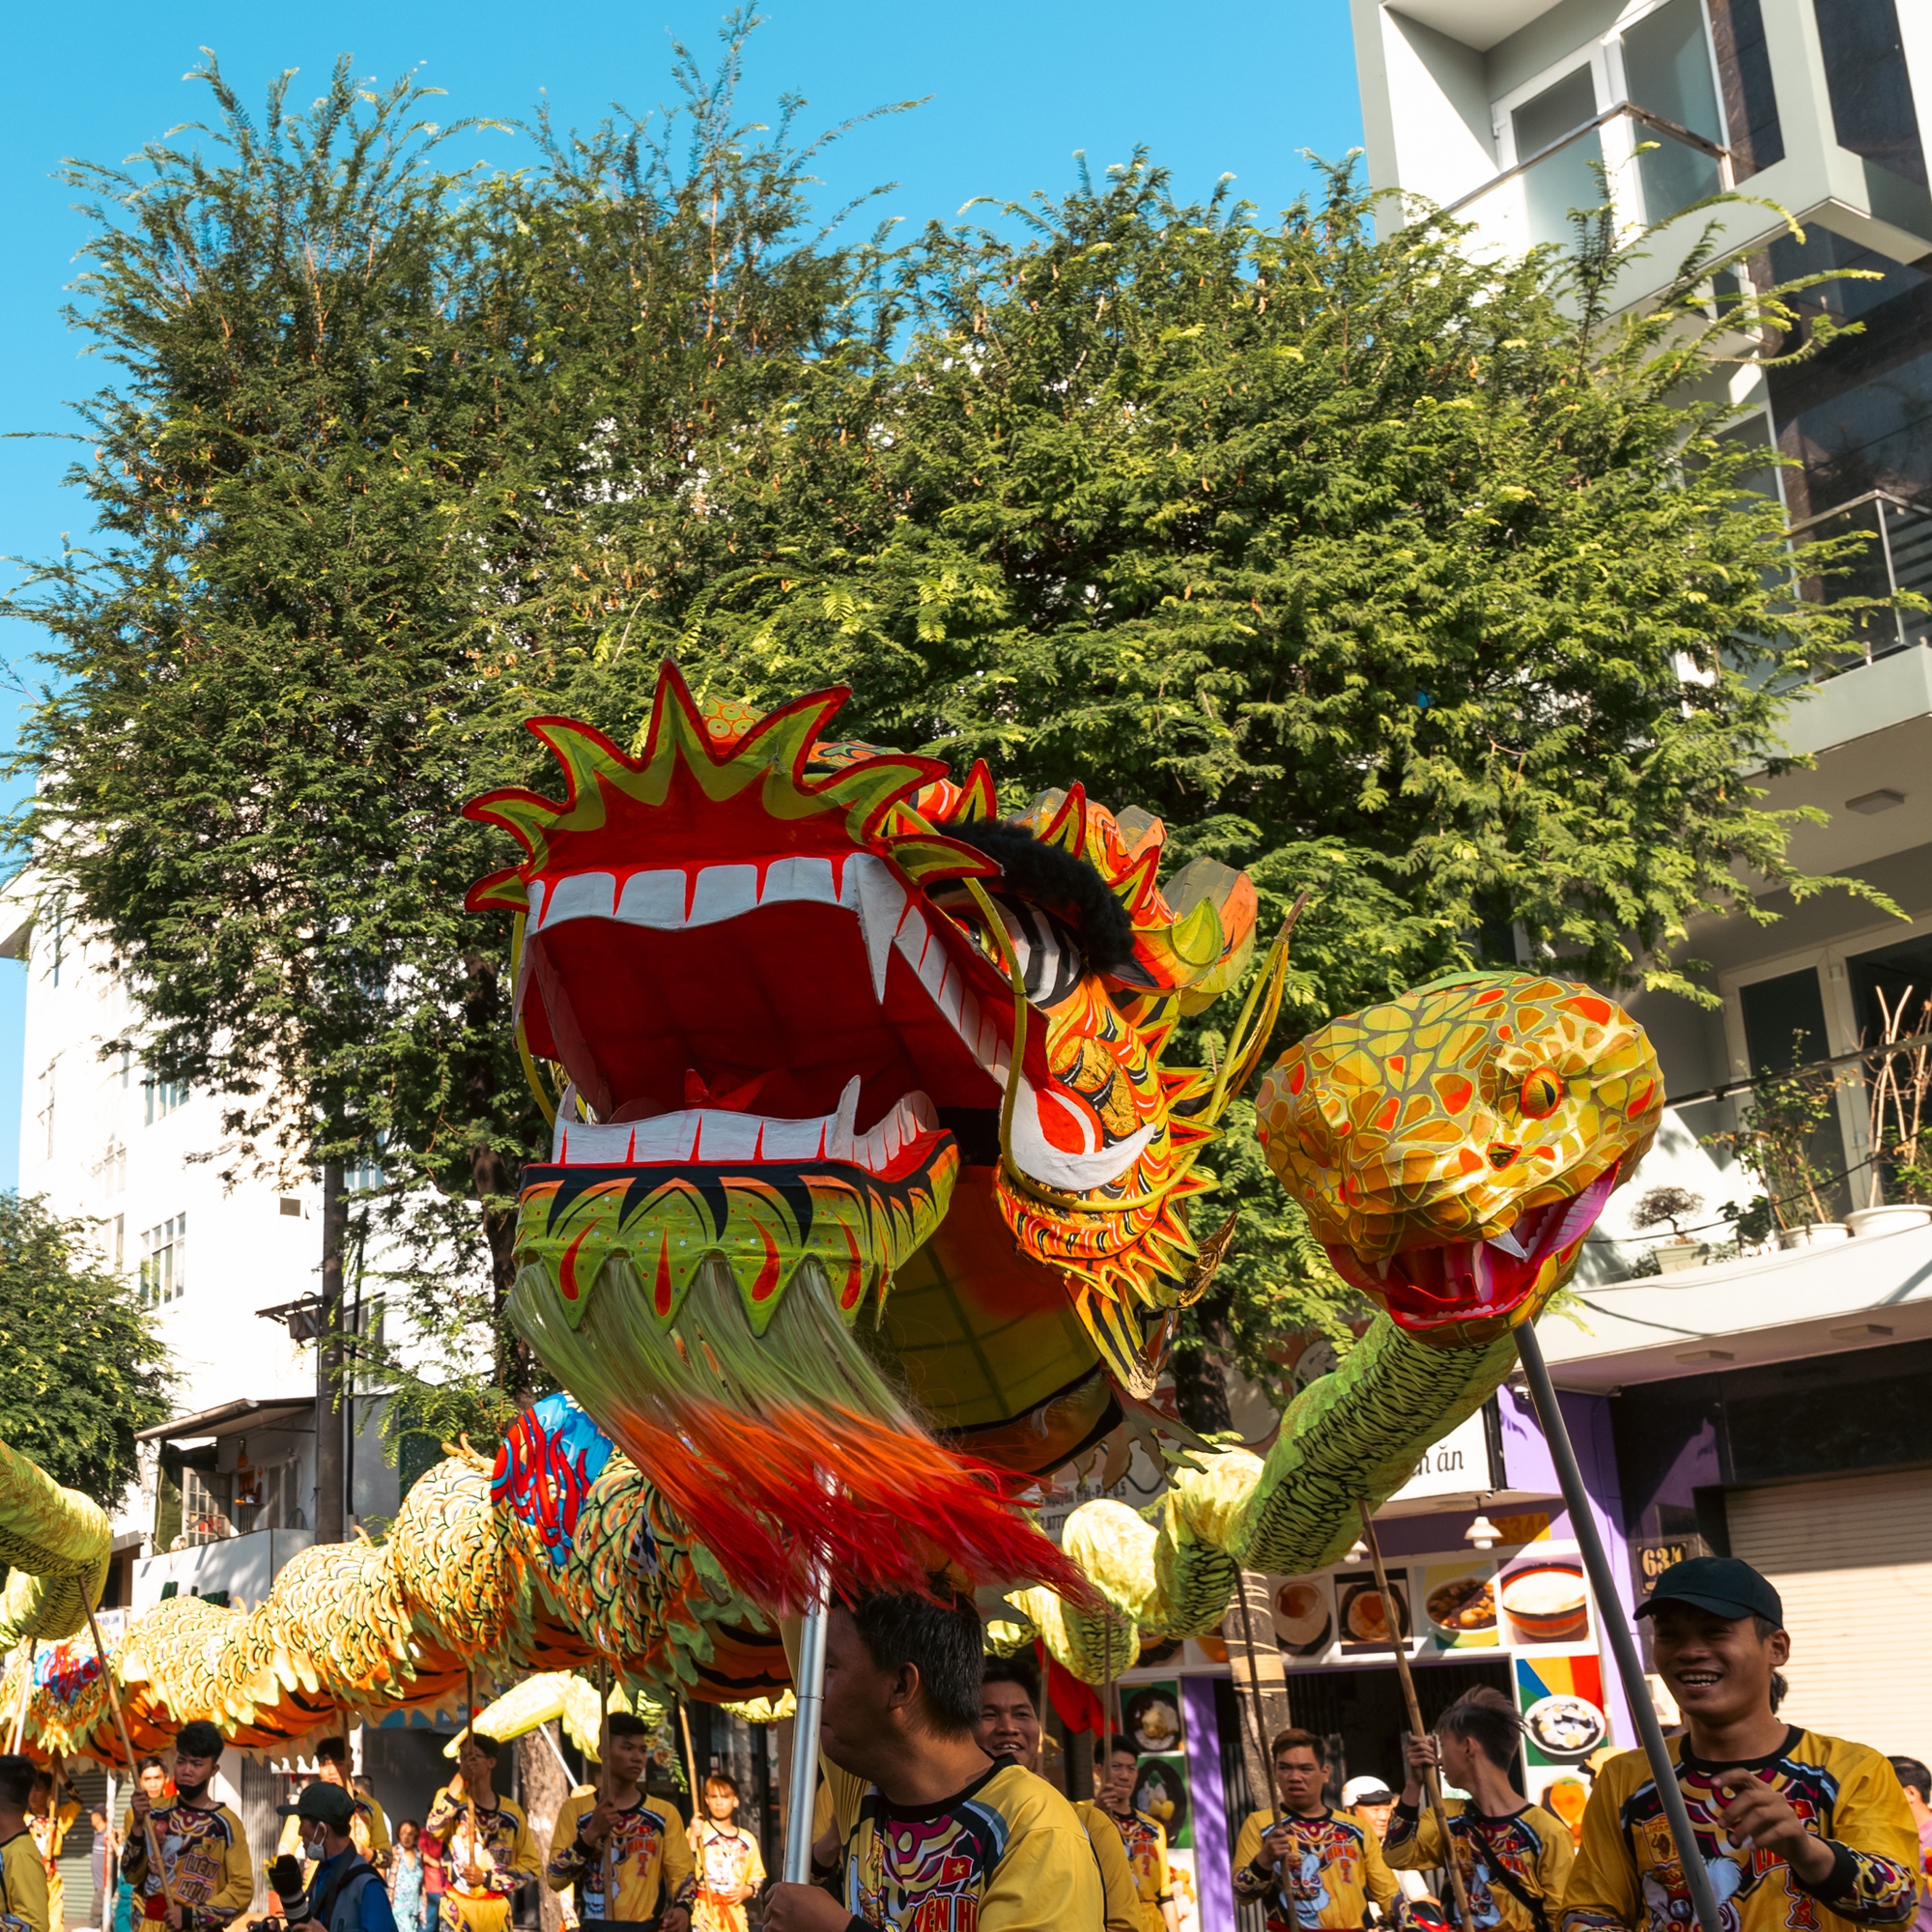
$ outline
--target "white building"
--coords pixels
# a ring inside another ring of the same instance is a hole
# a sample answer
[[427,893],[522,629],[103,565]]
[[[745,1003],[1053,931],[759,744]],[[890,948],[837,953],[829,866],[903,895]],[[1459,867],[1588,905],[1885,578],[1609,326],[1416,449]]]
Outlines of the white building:
[[[1932,619],[1884,611],[1866,629],[1866,661],[1813,686],[1793,710],[1787,741],[1817,763],[1768,785],[1773,806],[1819,805],[1832,815],[1792,841],[1799,867],[1870,882],[1905,911],[1905,923],[1841,892],[1781,905],[1775,925],[1711,918],[1692,923],[1686,953],[1711,962],[1715,1011],[1661,995],[1632,1002],[1660,1050],[1672,1105],[1639,1181],[1616,1198],[1581,1272],[1580,1325],[1544,1324],[1555,1378],[1614,1441],[1619,1495],[1600,1497],[1625,1530],[1639,1589],[1664,1560],[1703,1544],[1755,1560],[1781,1587],[1795,1642],[1788,1716],[1897,1752],[1932,1755],[1932,1677],[1866,1667],[1912,1647],[1932,1577],[1932,1413],[1921,1394],[1932,1366],[1932,1227],[1792,1230],[1783,1251],[1724,1255],[1717,1210],[1758,1190],[1705,1141],[1734,1124],[1753,1068],[1789,1065],[1795,1033],[1808,1062],[1848,1055],[1837,1116],[1813,1142],[1833,1219],[1876,1201],[1867,1087],[1855,1058],[1909,988],[1910,1034],[1932,1021]],[[1776,447],[1800,467],[1765,476],[1782,494],[1795,540],[1856,525],[1873,539],[1861,590],[1932,589],[1932,202],[1920,116],[1932,105],[1932,9],[1921,0],[1350,0],[1371,172],[1389,225],[1406,218],[1399,193],[1422,197],[1477,225],[1471,247],[1503,253],[1568,237],[1567,211],[1601,201],[1592,159],[1605,164],[1621,219],[1672,224],[1622,286],[1634,305],[1659,288],[1707,216],[1672,217],[1696,199],[1730,185],[1787,209],[1805,231],[1802,244],[1762,206],[1728,207],[1721,217],[1754,282],[1842,267],[1877,270],[1883,280],[1831,285],[1808,298],[1864,325],[1810,363],[1766,376],[1741,369],[1729,393],[1746,412],[1734,435]],[[1630,1210],[1644,1187],[1662,1180],[1702,1197],[1681,1270],[1632,1275],[1667,1229],[1637,1236]]]
[[[27,981],[19,1186],[22,1196],[43,1195],[55,1212],[92,1220],[102,1256],[156,1313],[177,1371],[176,1418],[143,1443],[142,1480],[116,1520],[117,1571],[106,1600],[143,1607],[164,1595],[226,1593],[237,1604],[257,1601],[286,1557],[308,1543],[315,1519],[316,1365],[314,1348],[293,1339],[288,1319],[263,1316],[318,1295],[321,1253],[320,1191],[306,1173],[251,1176],[227,1184],[219,1099],[151,1080],[132,1051],[103,1051],[135,1024],[117,961],[57,913],[15,923],[0,952],[24,964]],[[348,1452],[350,1520],[393,1515],[399,1487],[376,1435],[378,1396],[358,1396]],[[373,1304],[360,1311],[366,1326],[382,1321]],[[351,1281],[349,1321],[357,1319]]]

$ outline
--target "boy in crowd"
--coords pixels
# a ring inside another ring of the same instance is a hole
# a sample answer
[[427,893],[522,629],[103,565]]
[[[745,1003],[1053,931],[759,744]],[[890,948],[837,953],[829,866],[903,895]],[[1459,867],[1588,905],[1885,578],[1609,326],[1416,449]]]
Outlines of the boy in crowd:
[[[1787,1726],[1773,1713],[1772,1681],[1791,1654],[1779,1599],[1769,1581],[1742,1560],[1705,1556],[1667,1568],[1636,1615],[1651,1618],[1653,1657],[1688,1728],[1666,1741],[1705,1866],[1726,1918],[1740,1932],[1783,1932],[1783,1928],[1906,1927],[1918,1907],[1919,1847],[1910,1809],[1889,1761],[1872,1748]],[[1563,1904],[1561,1932],[1606,1932],[1606,1927],[1670,1932],[1694,1923],[1694,1913],[1657,1789],[1640,1751],[1611,1758],[1597,1777],[1583,1819],[1581,1845]]]
[[[1096,1806],[1120,1833],[1135,1887],[1144,1932],[1179,1932],[1178,1913],[1172,1895],[1164,1827],[1131,1804],[1140,1757],[1130,1740],[1114,1736],[1105,1745],[1105,1776],[1100,1781]],[[1090,1822],[1090,1833],[1099,1827]]]
[[1509,1780],[1521,1739],[1522,1720],[1505,1693],[1486,1687],[1465,1692],[1438,1718],[1434,1738],[1405,1737],[1408,1776],[1391,1817],[1383,1852],[1392,1869],[1415,1872],[1442,1867],[1446,1861],[1435,1816],[1421,1809],[1424,1771],[1435,1767],[1449,1783],[1471,1794],[1468,1799],[1443,1799],[1454,1857],[1476,1927],[1500,1926],[1507,1932],[1552,1932],[1574,1858],[1569,1829],[1549,1812],[1525,1801]]
[[[318,1781],[349,1791],[353,1804],[352,1837],[359,1854],[380,1871],[386,1866],[391,1849],[391,1836],[387,1821],[379,1801],[358,1791],[350,1772],[351,1754],[347,1739],[338,1735],[322,1739],[316,1747]],[[300,1819],[289,1812],[277,1847],[278,1854],[297,1855],[301,1843]]]
[[[254,1892],[254,1872],[246,1835],[239,1815],[213,1797],[210,1788],[225,1745],[219,1729],[210,1721],[194,1720],[183,1726],[175,1740],[174,1796],[156,1803],[145,1778],[132,1797],[130,1828],[122,1853],[124,1877],[149,1917],[147,1901],[172,1900],[159,1911],[173,1932],[207,1932],[224,1926],[250,1907]],[[151,1817],[158,1839],[161,1870],[153,1868],[148,1823]]]
[[649,1730],[639,1717],[615,1711],[607,1719],[608,1756],[602,1787],[585,1785],[573,1792],[559,1809],[550,1848],[546,1881],[554,1892],[572,1889],[582,1922],[632,1923],[653,1919],[663,1903],[662,1932],[687,1932],[695,1883],[692,1852],[678,1808],[667,1800],[647,1799],[642,1788],[649,1748]]
[[35,1778],[35,1767],[25,1754],[0,1754],[0,1932],[49,1932],[47,1893],[42,1861],[27,1827],[27,1813]]
[[1238,1903],[1265,1900],[1268,1932],[1310,1932],[1362,1927],[1369,1901],[1386,1915],[1394,1911],[1401,1892],[1372,1831],[1351,1816],[1332,1810],[1323,1795],[1327,1776],[1326,1744],[1313,1733],[1295,1727],[1274,1738],[1270,1754],[1285,1815],[1279,1824],[1271,1824],[1271,1809],[1257,1809],[1242,1825],[1235,1849],[1233,1886]]
[[765,1876],[761,1851],[756,1838],[737,1822],[741,1797],[734,1777],[714,1770],[702,1783],[703,1815],[694,1821],[688,1835],[694,1857],[697,1889],[692,1911],[693,1932],[748,1932],[747,1900],[755,1894]]
[[828,1615],[821,1742],[836,1821],[828,1887],[779,1884],[768,1893],[763,1923],[770,1932],[852,1932],[853,1926],[977,1926],[979,1932],[1101,1932],[1103,1891],[1091,1844],[1065,1798],[1030,1771],[991,1756],[977,1743],[983,1656],[982,1627],[971,1600],[940,1582],[935,1598],[876,1592]]
[[[1030,1662],[1017,1654],[1010,1659],[986,1658],[982,1667],[980,1720],[975,1733],[980,1748],[995,1759],[1009,1759],[1028,1771],[1038,1772],[1041,1744],[1037,1677]],[[1074,1803],[1073,1809],[1088,1836],[1102,1882],[1105,1932],[1144,1932],[1140,1897],[1122,1837],[1110,1816],[1090,1800]]]
[[493,1783],[501,1747],[494,1737],[473,1731],[464,1739],[458,1756],[459,1774],[435,1795],[423,1830],[439,1841],[441,1882],[439,1912],[443,1932],[508,1932],[513,1896],[521,1886],[538,1877],[538,1857],[525,1812],[514,1801],[497,1796]]

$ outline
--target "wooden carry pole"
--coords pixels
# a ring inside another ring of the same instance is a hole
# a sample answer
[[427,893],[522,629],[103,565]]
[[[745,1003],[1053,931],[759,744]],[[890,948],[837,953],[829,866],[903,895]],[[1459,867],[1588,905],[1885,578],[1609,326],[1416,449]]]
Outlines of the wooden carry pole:
[[[82,1599],[107,1695],[128,1762],[131,1786],[138,1790],[135,1756],[115,1684],[111,1662],[102,1639],[94,1608],[83,1586]],[[164,1902],[171,1907],[176,1904],[168,1872],[161,1856],[159,1839],[151,1811],[144,1818],[152,1870],[159,1877]]]
[[[1369,1550],[1413,1737],[1422,1740],[1428,1736],[1423,1723],[1401,1625],[1401,1607],[1390,1589],[1369,1501],[1358,1499],[1363,1537]],[[1462,1932],[1474,1932],[1469,1903],[1450,1833],[1436,1771],[1432,1766],[1424,1771],[1424,1787],[1441,1843],[1444,1862],[1450,1881]]]
[[[465,1795],[469,1835],[469,1862],[480,1865],[480,1847],[477,1836],[475,1804],[469,1778],[465,1777]],[[466,1668],[466,1717],[465,1739],[473,1739],[476,1712],[473,1663]]]
[[1278,1785],[1274,1777],[1263,1721],[1261,1691],[1250,1611],[1247,1600],[1244,1573],[1237,1573],[1237,1592],[1251,1698],[1251,1708],[1258,1747],[1258,1756],[1264,1768],[1273,1825],[1279,1825],[1283,1818]]
[[[608,1664],[600,1656],[599,1670],[600,1723],[599,1735],[600,1777],[599,1796],[609,1796],[614,1782],[614,1776],[610,1763],[610,1689]],[[615,1828],[607,1834],[600,1856],[600,1881],[605,1919],[615,1918],[615,1900],[613,1894]]]
[[701,1792],[686,1700],[681,1694],[677,1699],[678,1716],[682,1734],[690,1789],[693,1821],[698,1817],[701,1801]]
[[34,1665],[37,1654],[38,1639],[29,1637],[23,1670],[23,1680],[8,1749],[16,1755],[21,1751],[33,1681]]

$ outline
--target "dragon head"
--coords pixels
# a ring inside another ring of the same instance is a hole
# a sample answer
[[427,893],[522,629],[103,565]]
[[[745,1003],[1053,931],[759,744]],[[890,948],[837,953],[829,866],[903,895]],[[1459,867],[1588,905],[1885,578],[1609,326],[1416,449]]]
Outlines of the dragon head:
[[1663,1105],[1663,1080],[1644,1033],[1621,1008],[1584,985],[1527,974],[1459,974],[1328,1024],[1282,1056],[1261,1086],[1257,1122],[1272,1169],[1304,1208],[1339,1272],[1417,1338],[1452,1347],[1477,1343],[1533,1317],[1573,1271],[1581,1242],[1614,1187],[1631,1175],[1655,1137]]
[[[814,693],[760,717],[739,704],[698,701],[668,664],[636,756],[576,721],[544,717],[530,726],[563,766],[564,797],[497,790],[466,809],[516,837],[525,860],[477,883],[468,903],[514,913],[518,1042],[554,1125],[551,1162],[525,1170],[514,1315],[555,1376],[703,1529],[733,1580],[762,1601],[795,1600],[812,1532],[848,1578],[881,1581],[920,1573],[936,1554],[975,1575],[1040,1573],[1052,1550],[1015,1522],[995,1474],[937,1446],[908,1404],[889,1350],[853,1332],[865,1310],[878,1325],[894,1276],[936,1235],[960,1189],[985,1197],[1032,1272],[1025,1292],[1073,1302],[1094,1352],[1125,1386],[1150,1387],[1165,1312],[1185,1296],[1196,1253],[1185,1210],[1215,1119],[1260,1052],[1281,979],[1278,964],[1221,1074],[1161,1067],[1173,1022],[1217,996],[1250,959],[1256,897],[1246,876],[1201,859],[1159,889],[1160,822],[1090,805],[1077,787],[1002,821],[983,764],[956,782],[940,762],[822,737],[846,693]],[[945,1525],[936,1549],[908,1548],[906,1519]]]

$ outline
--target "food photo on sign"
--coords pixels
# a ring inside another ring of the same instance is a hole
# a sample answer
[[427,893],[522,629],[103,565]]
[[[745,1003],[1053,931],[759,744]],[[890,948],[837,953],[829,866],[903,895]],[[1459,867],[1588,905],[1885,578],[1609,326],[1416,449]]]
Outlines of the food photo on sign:
[[[1386,1650],[1392,1639],[1389,1606],[1374,1577],[1337,1577],[1336,1581],[1338,1625],[1345,1652],[1371,1646]],[[1391,1570],[1388,1575],[1388,1596],[1394,1604],[1394,1621],[1405,1642],[1413,1637],[1406,1570]]]
[[1277,1642],[1286,1660],[1300,1661],[1323,1655],[1335,1641],[1336,1616],[1332,1583],[1327,1577],[1270,1579],[1272,1622]]
[[1551,1766],[1581,1766],[1613,1738],[1605,1706],[1601,1660],[1593,1654],[1515,1659],[1519,1705],[1524,1721],[1526,1764],[1533,1771]]
[[1443,1651],[1497,1646],[1496,1567],[1492,1564],[1460,1561],[1428,1566],[1423,1573],[1423,1602],[1427,1619],[1426,1633]]
[[1579,1557],[1535,1557],[1510,1564],[1499,1578],[1498,1603],[1509,1627],[1509,1641],[1518,1646],[1588,1642],[1591,1634],[1588,1595]]

